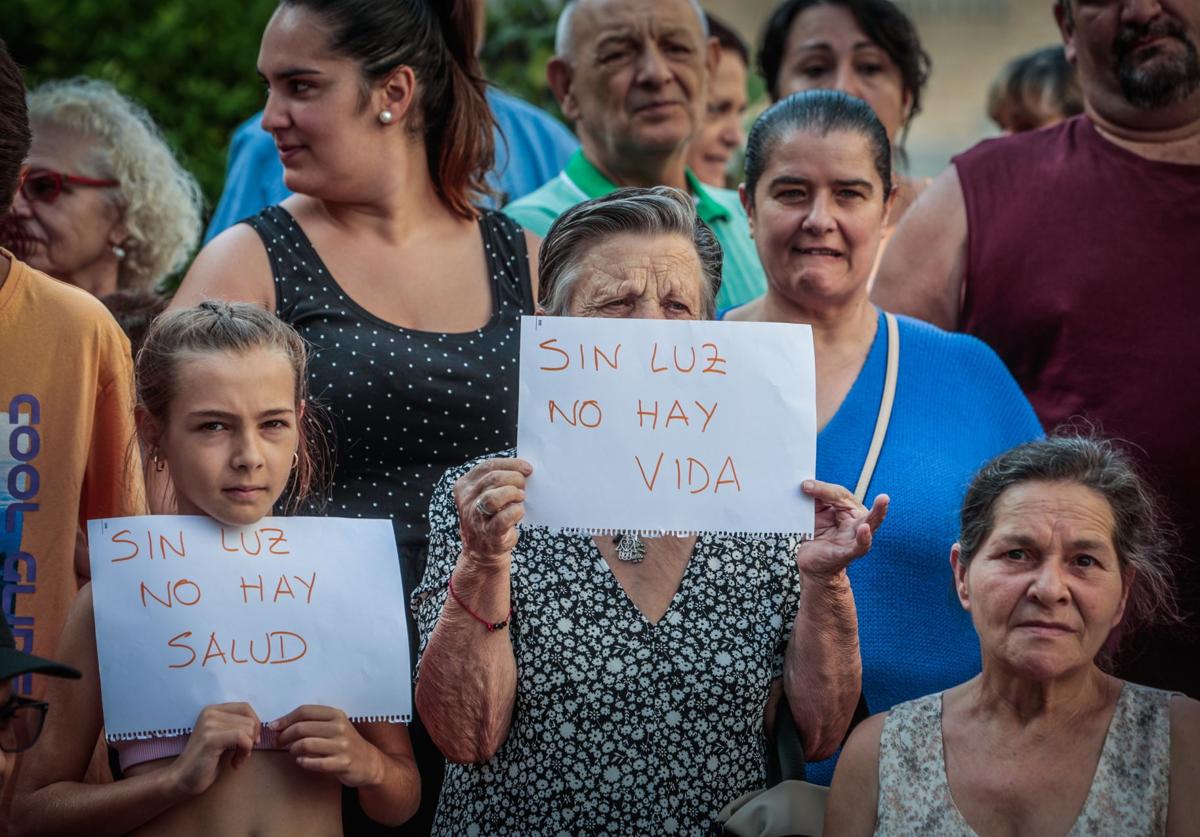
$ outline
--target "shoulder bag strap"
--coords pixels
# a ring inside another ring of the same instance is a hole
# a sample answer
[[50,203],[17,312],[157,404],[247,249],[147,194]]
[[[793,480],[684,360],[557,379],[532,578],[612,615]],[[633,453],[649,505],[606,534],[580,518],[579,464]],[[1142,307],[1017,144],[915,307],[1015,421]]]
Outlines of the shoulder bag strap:
[[766,787],[772,787],[786,780],[804,780],[806,774],[805,759],[802,741],[792,715],[785,689],[781,694],[776,706],[773,734],[767,748]]
[[887,349],[885,382],[874,432],[862,470],[853,495],[860,503],[865,502],[865,496],[877,464],[889,423],[894,401],[898,375],[899,353],[899,329],[895,316],[889,312],[883,312],[887,331]]
[[[890,420],[897,385],[899,356],[899,330],[895,315],[884,311],[885,326],[887,330],[887,355],[884,387],[874,432],[854,494],[858,502],[863,502],[878,460]],[[767,755],[767,783],[769,788],[782,780],[803,780],[806,773],[802,739],[795,725],[785,691],[777,704],[773,737],[769,743]],[[858,703],[846,736],[871,713],[864,695],[860,692]]]
[[[806,761],[802,738],[793,718],[787,695],[783,691],[777,704],[773,734],[767,744],[766,787],[773,787],[784,780],[806,780]],[[843,746],[857,725],[870,716],[870,710],[865,695],[861,693],[852,719],[842,742]]]

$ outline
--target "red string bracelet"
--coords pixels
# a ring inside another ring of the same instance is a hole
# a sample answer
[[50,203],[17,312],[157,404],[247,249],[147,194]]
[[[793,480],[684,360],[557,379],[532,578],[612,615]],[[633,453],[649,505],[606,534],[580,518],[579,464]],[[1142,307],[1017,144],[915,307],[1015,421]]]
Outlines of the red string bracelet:
[[453,577],[451,576],[448,581],[448,590],[450,595],[457,603],[461,607],[471,616],[483,625],[489,633],[496,632],[507,627],[512,617],[513,611],[511,607],[507,617],[502,621],[494,623],[489,622],[468,606],[459,596],[454,589],[453,584]]

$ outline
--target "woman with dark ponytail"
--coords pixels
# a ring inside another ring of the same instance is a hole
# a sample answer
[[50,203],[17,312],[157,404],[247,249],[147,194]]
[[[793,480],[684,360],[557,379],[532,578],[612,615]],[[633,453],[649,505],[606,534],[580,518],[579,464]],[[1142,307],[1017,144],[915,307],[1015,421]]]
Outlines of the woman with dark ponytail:
[[[516,442],[518,326],[521,313],[531,313],[536,286],[536,242],[505,216],[478,208],[494,156],[493,119],[485,98],[485,83],[474,51],[483,4],[477,0],[281,0],[263,35],[257,66],[268,90],[262,125],[274,138],[292,196],[225,231],[202,249],[172,304],[189,306],[211,297],[259,303],[292,325],[311,346],[310,390],[331,413],[335,470],[323,514],[392,519],[407,591],[415,589],[426,566],[428,494],[445,469]],[[417,721],[411,730],[425,794],[414,834],[432,817],[443,763]],[[415,658],[416,625],[409,623]]]
[[484,176],[495,163],[494,130],[495,123],[484,94],[486,83],[476,52],[475,35],[477,24],[473,15],[483,15],[483,2],[436,2],[429,3],[441,17],[450,59],[444,76],[445,90],[439,95],[435,95],[436,107],[444,114],[437,129],[426,133],[427,147],[437,150],[439,169],[433,179],[453,183],[466,182],[476,196],[487,192]]

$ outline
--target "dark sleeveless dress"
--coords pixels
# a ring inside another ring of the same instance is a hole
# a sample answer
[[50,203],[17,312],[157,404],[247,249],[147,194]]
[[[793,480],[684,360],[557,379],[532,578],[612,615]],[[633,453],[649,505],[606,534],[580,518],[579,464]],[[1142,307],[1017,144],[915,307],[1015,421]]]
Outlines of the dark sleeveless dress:
[[[332,488],[325,515],[391,519],[402,553],[420,552],[420,557],[403,568],[407,591],[420,584],[428,535],[427,513],[431,489],[446,470],[485,453],[514,446],[516,437],[519,316],[533,312],[528,259],[522,230],[504,215],[487,211],[480,220],[493,292],[493,315],[480,330],[453,334],[424,332],[398,327],[367,312],[343,291],[293,217],[276,205],[247,220],[266,246],[275,284],[277,315],[295,328],[310,346],[309,383],[311,396],[331,413],[335,464]],[[420,266],[397,266],[397,282]]]
[[[296,329],[309,345],[309,385],[311,397],[328,410],[334,466],[332,491],[322,513],[329,516],[388,518],[393,522],[407,597],[421,582],[427,557],[429,496],[433,487],[447,469],[486,453],[515,446],[518,390],[519,317],[533,311],[529,261],[523,231],[515,222],[498,212],[484,212],[479,221],[492,286],[493,314],[481,329],[463,333],[431,333],[402,328],[372,315],[350,298],[332,275],[291,213],[274,205],[245,221],[258,233],[266,249],[274,279],[277,315]],[[343,823],[346,834],[428,835],[440,790],[444,761],[415,715],[410,731],[422,783],[421,810],[400,829],[388,830],[366,819],[352,790],[344,793]],[[397,265],[396,281],[419,277],[420,265]],[[417,660],[417,628],[408,607],[411,661]]]

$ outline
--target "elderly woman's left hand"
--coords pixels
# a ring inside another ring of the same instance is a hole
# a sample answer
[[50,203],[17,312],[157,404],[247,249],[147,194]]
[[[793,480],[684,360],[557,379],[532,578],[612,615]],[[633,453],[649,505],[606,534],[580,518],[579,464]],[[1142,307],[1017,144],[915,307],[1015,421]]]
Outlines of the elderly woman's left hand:
[[851,562],[865,554],[870,548],[874,534],[886,516],[889,500],[887,495],[877,495],[870,512],[843,486],[813,480],[802,483],[802,490],[815,500],[814,538],[800,546],[796,555],[797,564],[803,576],[828,578],[840,574]]

